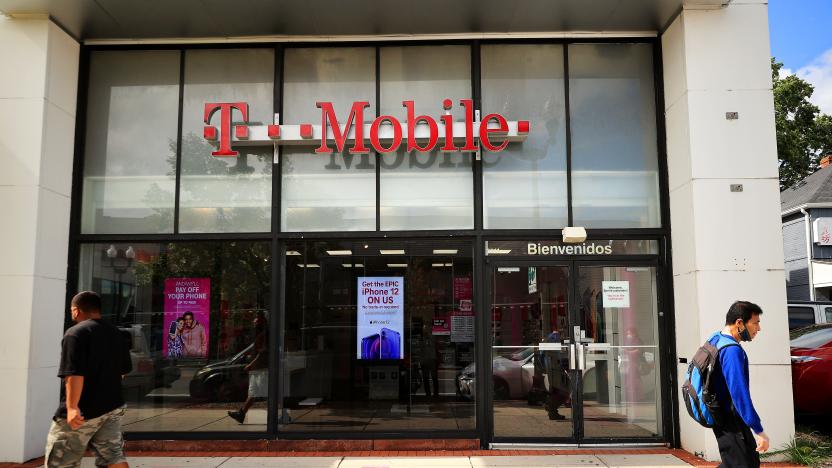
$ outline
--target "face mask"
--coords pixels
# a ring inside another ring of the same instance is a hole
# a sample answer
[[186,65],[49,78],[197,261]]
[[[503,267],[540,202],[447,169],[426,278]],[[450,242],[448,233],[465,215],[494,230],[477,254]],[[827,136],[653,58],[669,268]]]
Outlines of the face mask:
[[743,330],[739,332],[740,340],[743,341],[749,341],[753,340],[747,328],[744,328]]

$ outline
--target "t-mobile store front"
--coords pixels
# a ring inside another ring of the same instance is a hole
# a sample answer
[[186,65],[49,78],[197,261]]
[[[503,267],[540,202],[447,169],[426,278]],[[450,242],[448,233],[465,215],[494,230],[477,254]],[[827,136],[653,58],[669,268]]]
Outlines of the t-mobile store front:
[[[133,370],[123,381],[128,403],[124,426],[129,438],[475,439],[484,444],[652,444],[674,442],[673,337],[664,152],[656,39],[628,38],[585,42],[565,40],[252,45],[137,48],[95,46],[82,49],[74,212],[70,251],[75,273],[69,289],[101,291],[107,317],[132,337]],[[227,414],[245,407],[241,424]]]

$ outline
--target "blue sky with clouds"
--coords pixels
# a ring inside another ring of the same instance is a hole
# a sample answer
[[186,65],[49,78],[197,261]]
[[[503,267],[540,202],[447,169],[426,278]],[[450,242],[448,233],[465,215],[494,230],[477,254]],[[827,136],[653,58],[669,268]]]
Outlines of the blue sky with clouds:
[[787,73],[794,73],[816,86],[812,101],[828,114],[832,114],[832,0],[769,0],[769,18],[772,54],[778,61],[783,62]]

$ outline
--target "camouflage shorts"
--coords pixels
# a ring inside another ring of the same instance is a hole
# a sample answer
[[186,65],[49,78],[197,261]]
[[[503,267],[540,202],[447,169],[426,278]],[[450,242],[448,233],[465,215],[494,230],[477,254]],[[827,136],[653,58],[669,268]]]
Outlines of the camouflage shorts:
[[52,468],[79,467],[88,445],[96,455],[95,465],[104,466],[127,461],[123,453],[123,442],[120,420],[124,413],[124,408],[118,408],[99,417],[85,421],[79,429],[73,430],[64,418],[57,418],[53,421],[48,435],[43,467]]

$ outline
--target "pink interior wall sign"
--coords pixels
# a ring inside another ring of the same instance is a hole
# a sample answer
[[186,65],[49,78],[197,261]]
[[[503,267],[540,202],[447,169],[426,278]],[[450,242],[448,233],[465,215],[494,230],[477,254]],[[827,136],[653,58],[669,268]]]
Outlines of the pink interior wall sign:
[[163,354],[170,359],[191,358],[207,358],[209,334],[210,302],[210,278],[166,278],[164,292],[164,329],[166,333],[166,338],[163,343]]

